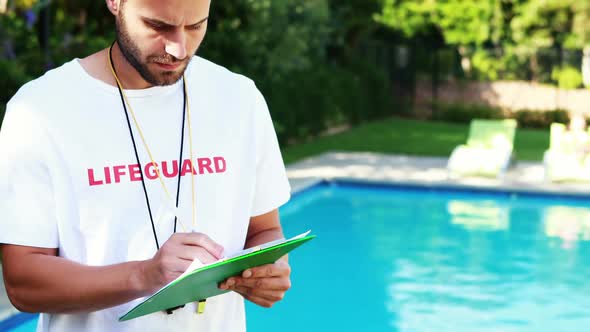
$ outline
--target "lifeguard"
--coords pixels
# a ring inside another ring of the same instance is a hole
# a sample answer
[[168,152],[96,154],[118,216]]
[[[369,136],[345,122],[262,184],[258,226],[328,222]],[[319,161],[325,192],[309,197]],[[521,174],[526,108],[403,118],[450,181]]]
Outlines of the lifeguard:
[[156,168],[160,171],[162,176],[166,178],[174,178],[178,176],[180,171],[180,176],[185,176],[192,172],[196,175],[211,174],[218,174],[226,172],[227,168],[227,163],[224,157],[218,156],[212,157],[195,158],[195,164],[189,159],[184,159],[180,168],[178,160],[167,161],[163,161],[159,164],[150,162],[141,167],[137,164],[110,166],[106,166],[101,169],[96,170],[92,168],[88,168],[88,181],[90,186],[95,186],[116,183],[120,183],[124,181],[141,181],[141,171],[143,170],[144,178],[148,180],[157,180]]

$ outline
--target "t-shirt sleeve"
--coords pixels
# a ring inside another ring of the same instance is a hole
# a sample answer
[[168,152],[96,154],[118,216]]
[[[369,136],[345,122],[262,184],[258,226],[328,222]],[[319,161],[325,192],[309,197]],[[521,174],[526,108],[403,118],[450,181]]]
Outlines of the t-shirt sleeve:
[[23,105],[16,102],[10,102],[7,106],[7,110],[0,131],[0,213],[2,217],[0,221],[0,243],[21,245],[46,248],[58,248],[58,236],[55,204],[50,171],[50,163],[48,156],[51,152],[50,139],[46,129],[40,123],[39,119]]
[[254,112],[256,133],[256,164],[255,189],[253,203],[251,209],[251,216],[258,216],[269,212],[279,207],[287,202],[290,198],[290,187],[285,168],[279,147],[278,141],[267,105],[261,93],[255,88]]

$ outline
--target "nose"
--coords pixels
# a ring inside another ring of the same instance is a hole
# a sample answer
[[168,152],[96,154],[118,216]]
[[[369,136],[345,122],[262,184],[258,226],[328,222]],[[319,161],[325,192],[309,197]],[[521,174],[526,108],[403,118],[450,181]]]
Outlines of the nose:
[[185,32],[181,30],[182,31],[176,31],[170,35],[166,42],[165,48],[165,52],[173,56],[177,59],[181,60],[186,58],[187,54],[186,45],[186,39]]

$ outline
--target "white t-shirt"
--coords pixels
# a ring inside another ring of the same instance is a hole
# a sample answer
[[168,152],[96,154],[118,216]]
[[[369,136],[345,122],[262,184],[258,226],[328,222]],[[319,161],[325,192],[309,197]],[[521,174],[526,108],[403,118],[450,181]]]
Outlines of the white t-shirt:
[[[87,265],[100,266],[151,258],[157,252],[139,173],[143,170],[152,211],[155,219],[165,196],[132,119],[131,121],[141,166],[137,164],[118,89],[88,75],[76,59],[23,86],[8,104],[0,136],[0,243],[59,249],[59,256]],[[270,212],[289,200],[290,190],[272,122],[264,99],[251,80],[236,74],[199,57],[194,57],[186,72],[191,117],[196,205],[196,222],[193,229],[191,214],[191,174],[188,131],[188,121],[185,130],[184,156],[179,166],[183,97],[182,80],[171,86],[125,91],[151,152],[162,173],[167,189],[175,200],[178,172],[182,173],[179,214],[186,231],[193,230],[204,233],[223,246],[227,255],[243,249],[250,217]],[[245,331],[244,299],[233,292],[208,299],[205,314],[196,315],[192,304],[169,315],[162,312],[121,323],[117,319],[142,299],[108,309],[87,314],[42,314],[37,331]],[[163,244],[173,234],[173,222],[163,221],[156,225],[159,243]],[[179,222],[177,230],[184,231]]]

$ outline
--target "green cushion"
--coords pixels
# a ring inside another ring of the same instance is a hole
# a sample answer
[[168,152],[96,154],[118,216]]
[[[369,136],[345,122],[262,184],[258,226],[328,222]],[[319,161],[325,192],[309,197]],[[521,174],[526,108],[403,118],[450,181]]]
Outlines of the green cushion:
[[469,135],[467,145],[471,147],[492,149],[501,148],[507,148],[512,149],[517,123],[514,119],[499,120],[477,119],[473,119],[470,125]]

